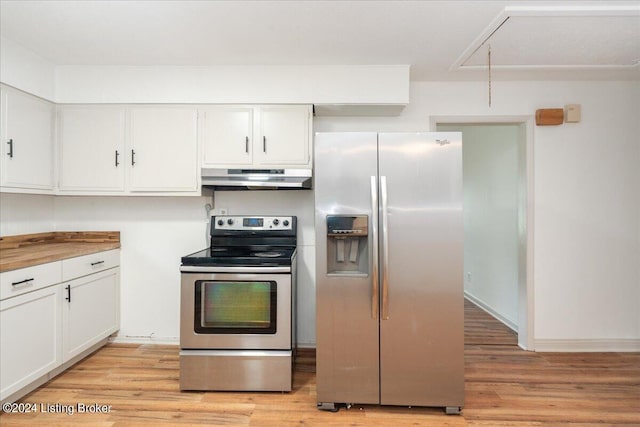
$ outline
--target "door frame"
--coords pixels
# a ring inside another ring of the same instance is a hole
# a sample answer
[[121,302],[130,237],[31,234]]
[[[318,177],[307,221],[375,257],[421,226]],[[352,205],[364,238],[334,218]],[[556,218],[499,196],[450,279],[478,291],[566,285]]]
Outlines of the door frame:
[[525,278],[524,283],[518,283],[518,346],[525,350],[534,351],[534,317],[535,311],[534,290],[534,182],[534,149],[533,145],[534,135],[534,117],[529,115],[500,115],[496,116],[480,115],[460,115],[458,116],[430,116],[430,130],[437,131],[437,124],[458,124],[462,125],[485,124],[523,124],[525,128],[525,196],[526,202],[524,226],[524,233],[525,241],[523,246],[525,253]]

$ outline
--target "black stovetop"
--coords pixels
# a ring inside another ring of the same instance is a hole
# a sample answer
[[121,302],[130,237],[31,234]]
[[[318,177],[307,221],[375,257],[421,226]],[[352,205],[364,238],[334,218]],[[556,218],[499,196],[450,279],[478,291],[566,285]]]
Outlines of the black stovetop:
[[248,266],[291,266],[295,252],[297,240],[296,236],[297,218],[293,216],[252,216],[211,216],[210,231],[210,247],[195,253],[182,257],[182,266],[201,266],[214,267],[231,266],[235,267]]
[[290,266],[295,252],[295,247],[287,246],[273,246],[257,245],[255,246],[243,246],[239,247],[229,246],[214,246],[186,256],[181,259],[183,266]]

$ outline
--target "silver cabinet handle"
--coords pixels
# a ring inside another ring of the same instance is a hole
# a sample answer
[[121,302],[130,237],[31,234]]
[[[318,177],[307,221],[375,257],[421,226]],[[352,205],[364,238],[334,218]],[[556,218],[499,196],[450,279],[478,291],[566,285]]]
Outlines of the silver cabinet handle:
[[372,245],[372,308],[371,314],[373,319],[377,319],[379,312],[379,301],[380,297],[379,292],[379,275],[378,271],[379,265],[378,242],[378,201],[377,176],[371,176],[371,225],[372,235],[371,239]]
[[249,139],[247,135],[245,138],[245,152],[248,153],[249,151]]
[[266,136],[263,136],[263,152],[266,153]]
[[101,261],[99,261],[90,263],[90,264],[92,267],[98,265],[102,264],[106,261],[103,260]]
[[12,282],[11,286],[17,286],[22,284],[26,284],[30,282],[34,281],[34,278],[29,278],[31,279],[27,279],[20,281],[16,282]]
[[380,179],[381,191],[381,203],[382,225],[382,320],[389,320],[389,291],[388,274],[389,276],[388,267],[388,221],[387,208],[388,204],[387,187],[387,177],[382,175]]
[[9,141],[7,141],[7,143],[9,146],[9,152],[6,154],[10,157],[8,158],[13,158],[13,139],[9,139]]

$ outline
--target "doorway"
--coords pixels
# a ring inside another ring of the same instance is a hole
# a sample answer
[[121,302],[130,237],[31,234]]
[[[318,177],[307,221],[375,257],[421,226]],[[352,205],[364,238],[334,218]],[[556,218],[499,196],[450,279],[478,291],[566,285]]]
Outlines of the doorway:
[[489,313],[517,333],[519,347],[533,351],[533,299],[531,275],[532,269],[532,145],[532,121],[530,117],[433,117],[431,127],[437,131],[458,131],[463,133],[463,182],[465,243],[464,262],[464,289],[466,298]]

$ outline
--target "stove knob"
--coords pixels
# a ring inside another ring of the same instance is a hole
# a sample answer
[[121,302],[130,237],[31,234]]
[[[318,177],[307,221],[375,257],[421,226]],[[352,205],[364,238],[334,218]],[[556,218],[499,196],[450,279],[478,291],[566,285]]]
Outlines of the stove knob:
[[289,220],[285,220],[284,219],[283,224],[285,227],[289,226]]
[[273,220],[273,225],[277,226],[279,223],[280,222],[279,219],[278,220],[277,218]]
[[224,225],[224,221],[221,219],[220,218],[217,222],[217,223],[219,226],[223,226]]
[[234,220],[230,218],[227,220],[227,224],[232,225],[234,221],[232,221]]

